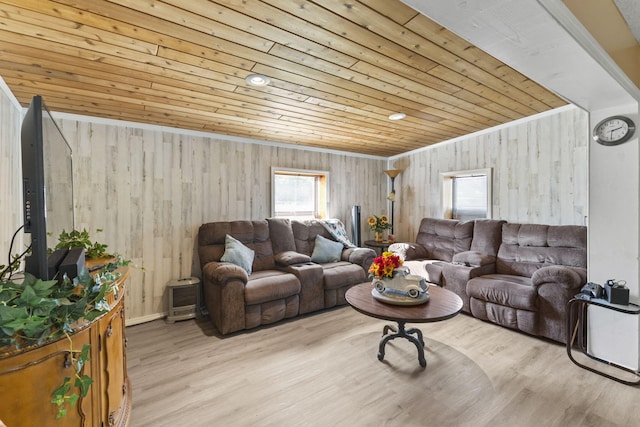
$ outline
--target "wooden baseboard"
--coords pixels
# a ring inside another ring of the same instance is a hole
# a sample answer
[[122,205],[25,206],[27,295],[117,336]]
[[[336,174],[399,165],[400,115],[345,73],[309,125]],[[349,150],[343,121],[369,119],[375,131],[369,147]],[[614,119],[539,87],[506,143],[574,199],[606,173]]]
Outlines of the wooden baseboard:
[[167,313],[153,313],[155,314],[128,319],[126,319],[125,324],[125,326],[132,326],[148,322],[159,319],[167,317]]

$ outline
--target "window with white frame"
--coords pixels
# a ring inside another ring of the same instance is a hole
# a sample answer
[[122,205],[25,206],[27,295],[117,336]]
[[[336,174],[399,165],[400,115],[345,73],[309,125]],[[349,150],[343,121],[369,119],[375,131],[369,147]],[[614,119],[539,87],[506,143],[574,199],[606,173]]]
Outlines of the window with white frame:
[[327,196],[328,172],[280,168],[272,168],[272,216],[296,219],[319,219],[327,217]]
[[452,172],[442,174],[443,180],[443,195],[444,217],[462,220],[466,220],[484,218],[491,218],[492,196],[492,179],[491,168],[486,169]]

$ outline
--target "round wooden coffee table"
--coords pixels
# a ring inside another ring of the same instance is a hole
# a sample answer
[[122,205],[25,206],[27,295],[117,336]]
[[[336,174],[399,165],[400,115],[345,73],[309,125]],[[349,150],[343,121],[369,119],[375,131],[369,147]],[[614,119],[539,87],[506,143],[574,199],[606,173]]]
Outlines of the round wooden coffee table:
[[[394,326],[386,325],[383,330],[383,337],[379,345],[378,358],[381,362],[384,358],[386,343],[396,338],[404,338],[414,343],[418,351],[418,359],[421,367],[426,368],[426,360],[424,354],[424,343],[422,331],[416,328],[405,330],[405,323],[424,323],[442,321],[456,316],[462,310],[462,301],[460,297],[452,292],[434,285],[429,286],[430,297],[427,302],[419,305],[396,305],[380,302],[372,296],[373,285],[369,282],[354,286],[346,292],[345,297],[348,304],[356,310],[368,316],[385,320],[398,322],[397,330]],[[389,333],[390,329],[393,333]]]

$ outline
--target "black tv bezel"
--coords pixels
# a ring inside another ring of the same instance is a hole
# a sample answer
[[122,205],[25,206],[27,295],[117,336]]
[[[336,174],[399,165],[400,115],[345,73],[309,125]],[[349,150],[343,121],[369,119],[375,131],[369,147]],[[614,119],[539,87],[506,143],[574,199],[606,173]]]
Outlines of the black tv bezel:
[[[25,272],[43,280],[50,280],[55,278],[57,268],[49,265],[49,258],[47,244],[47,229],[46,182],[44,158],[45,132],[44,124],[45,114],[55,127],[56,136],[62,139],[68,148],[70,157],[72,154],[72,149],[51,114],[41,96],[36,94],[32,99],[23,119],[21,130],[22,167],[23,189],[23,208],[24,232],[31,235],[31,254],[25,258]],[[75,222],[74,207],[70,205],[72,226]],[[71,200],[73,205],[73,188],[69,188],[72,193]]]

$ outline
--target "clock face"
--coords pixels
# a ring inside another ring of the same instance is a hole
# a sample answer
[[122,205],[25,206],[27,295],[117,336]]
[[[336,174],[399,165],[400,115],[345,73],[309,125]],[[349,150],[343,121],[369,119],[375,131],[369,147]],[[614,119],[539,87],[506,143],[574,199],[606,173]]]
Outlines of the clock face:
[[593,137],[595,141],[603,145],[616,145],[625,142],[631,138],[635,130],[635,126],[632,120],[623,116],[613,116],[602,121],[594,128]]

